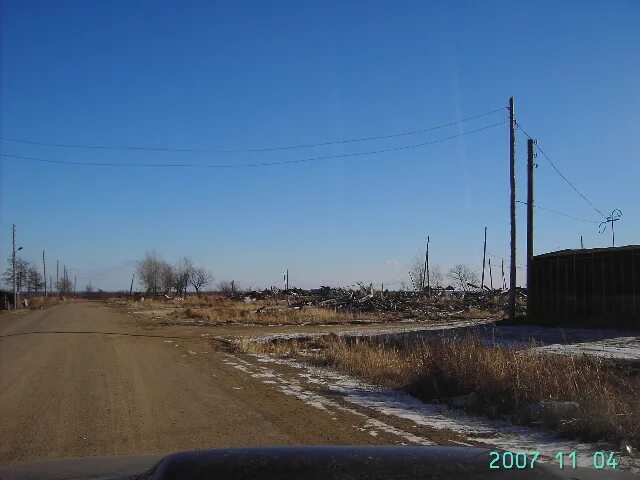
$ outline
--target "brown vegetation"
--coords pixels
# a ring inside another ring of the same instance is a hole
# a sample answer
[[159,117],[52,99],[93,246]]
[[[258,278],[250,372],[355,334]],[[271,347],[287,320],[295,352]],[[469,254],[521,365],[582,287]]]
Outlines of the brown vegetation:
[[[537,352],[533,347],[526,349],[487,345],[472,336],[464,339],[384,341],[373,339],[351,339],[332,335],[306,341],[290,340],[273,343],[242,342],[238,347],[242,352],[265,353],[281,356],[296,356],[302,353],[301,358],[357,376],[379,385],[402,389],[424,400],[437,401],[468,395],[464,408],[493,417],[507,417],[514,422],[524,424],[541,422],[569,437],[579,437],[585,440],[628,441],[640,447],[640,379],[632,374],[622,371],[608,361],[599,358],[562,356]],[[532,413],[539,402],[577,402],[576,409],[568,418],[546,415],[536,418]]]
[[374,321],[379,318],[374,314],[359,314],[325,308],[310,306],[291,308],[285,299],[277,300],[271,299],[247,302],[229,299],[223,297],[219,295],[203,295],[199,296],[188,296],[182,300],[146,299],[142,302],[129,299],[122,300],[112,299],[113,303],[124,304],[142,311],[146,310],[162,317],[177,319],[194,319],[218,324],[241,323],[291,325],[344,323]]

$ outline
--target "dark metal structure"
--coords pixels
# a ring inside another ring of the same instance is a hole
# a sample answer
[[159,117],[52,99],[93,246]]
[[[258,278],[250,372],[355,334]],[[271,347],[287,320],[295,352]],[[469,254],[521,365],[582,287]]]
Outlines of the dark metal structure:
[[544,324],[626,328],[640,330],[640,244],[620,247],[589,249],[565,250],[533,256],[532,282],[528,289],[528,299],[527,303],[528,315],[534,321]]
[[0,310],[9,309],[14,303],[14,297],[12,292],[5,290],[1,290],[0,288]]

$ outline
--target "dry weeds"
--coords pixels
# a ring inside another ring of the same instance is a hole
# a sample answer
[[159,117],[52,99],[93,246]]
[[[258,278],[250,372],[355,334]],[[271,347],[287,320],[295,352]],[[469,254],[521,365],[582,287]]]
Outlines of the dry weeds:
[[571,419],[560,422],[556,418],[546,417],[542,419],[546,425],[571,438],[578,437],[588,441],[628,441],[640,447],[640,379],[605,360],[586,356],[577,357],[540,353],[533,348],[517,349],[513,347],[489,346],[471,336],[465,339],[384,341],[375,339],[351,339],[333,335],[307,341],[290,340],[273,343],[239,343],[240,351],[285,356],[294,356],[305,353],[301,358],[351,374],[383,386],[402,389],[422,399],[432,401],[475,393],[473,405],[467,405],[470,410],[494,417],[507,416],[514,422],[524,424],[532,422],[529,405],[544,401],[569,401],[578,403],[578,409]]
[[214,295],[204,295],[200,297],[190,296],[183,300],[172,300],[146,299],[142,302],[130,300],[119,300],[113,299],[112,302],[122,304],[143,311],[153,311],[154,314],[174,319],[196,319],[218,324],[240,324],[287,325],[349,323],[372,321],[380,321],[380,316],[373,314],[363,314],[353,313],[312,306],[300,308],[290,308],[285,300],[268,300],[249,302],[237,301]]

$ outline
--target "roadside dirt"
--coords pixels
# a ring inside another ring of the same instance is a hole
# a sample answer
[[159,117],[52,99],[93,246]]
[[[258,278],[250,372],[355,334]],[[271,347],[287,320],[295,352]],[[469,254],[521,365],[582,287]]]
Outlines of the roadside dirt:
[[[95,302],[75,302],[17,315],[7,312],[0,316],[0,464],[11,464],[35,459],[106,455],[161,453],[204,448],[278,445],[448,443],[442,432],[421,432],[420,441],[408,442],[402,431],[382,427],[372,435],[370,425],[376,420],[364,413],[348,409],[319,409],[304,401],[252,376],[236,365],[243,363],[224,351],[224,343],[202,336],[206,331],[188,325],[159,327]],[[215,333],[222,336],[237,336],[238,328]]]

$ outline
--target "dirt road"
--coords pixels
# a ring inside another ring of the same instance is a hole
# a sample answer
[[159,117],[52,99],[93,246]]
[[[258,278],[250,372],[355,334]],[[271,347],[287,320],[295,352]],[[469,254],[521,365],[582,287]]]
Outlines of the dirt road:
[[185,330],[183,337],[175,327],[167,338],[160,329],[151,331],[141,327],[138,320],[98,303],[80,302],[59,305],[46,310],[22,313],[6,312],[0,315],[0,465],[37,459],[119,454],[165,453],[183,450],[221,447],[308,444],[349,444],[398,443],[398,437],[391,434],[370,435],[361,426],[367,419],[348,411],[322,411],[247,374],[211,341]]

